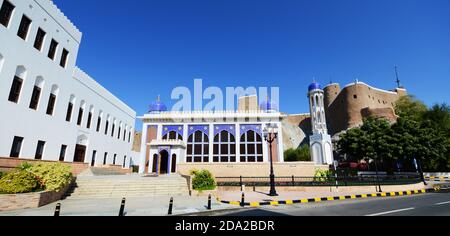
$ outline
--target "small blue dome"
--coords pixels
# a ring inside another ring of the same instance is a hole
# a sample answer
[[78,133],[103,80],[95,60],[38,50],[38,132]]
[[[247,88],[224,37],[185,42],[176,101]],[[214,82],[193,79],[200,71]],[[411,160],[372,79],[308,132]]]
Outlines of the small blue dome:
[[149,110],[150,113],[156,113],[163,112],[167,111],[167,108],[165,104],[161,102],[159,98],[158,99],[158,100],[151,104]]
[[315,82],[313,82],[313,83],[309,85],[308,90],[309,91],[318,90],[316,89],[321,89],[321,85],[319,83]]
[[278,105],[275,103],[269,100],[265,101],[260,104],[260,109],[267,112],[274,111],[278,111]]

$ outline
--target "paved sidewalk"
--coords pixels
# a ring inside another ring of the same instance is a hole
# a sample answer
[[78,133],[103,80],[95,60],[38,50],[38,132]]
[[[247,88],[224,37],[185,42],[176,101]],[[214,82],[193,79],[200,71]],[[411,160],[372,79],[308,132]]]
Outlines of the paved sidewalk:
[[[118,215],[122,199],[116,198],[118,199],[71,199],[63,200],[35,209],[28,209],[4,212],[0,212],[0,216],[53,216],[56,204],[61,202],[61,216],[116,216]],[[170,197],[168,196],[163,197],[137,198],[130,198],[126,199],[125,210],[125,216],[167,216]],[[206,209],[208,196],[200,197],[179,196],[174,198],[173,214],[185,214],[209,211]],[[213,197],[212,202],[212,210],[217,210],[238,208],[240,207],[219,203]]]

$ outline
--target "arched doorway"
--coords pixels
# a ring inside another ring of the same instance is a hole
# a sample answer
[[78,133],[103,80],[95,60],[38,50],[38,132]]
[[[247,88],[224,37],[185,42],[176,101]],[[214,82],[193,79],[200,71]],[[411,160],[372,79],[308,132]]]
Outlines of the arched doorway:
[[176,158],[177,160],[176,154],[174,154],[172,155],[171,164],[171,173],[176,173]]
[[85,157],[88,143],[88,139],[87,136],[83,135],[80,135],[77,139],[77,143],[75,149],[73,162],[82,163],[86,162],[85,161]]
[[152,173],[157,173],[158,157],[158,156],[159,155],[155,154],[154,153],[153,158]]
[[168,174],[169,172],[169,154],[166,150],[162,150],[160,153],[160,159],[161,161],[159,174]]

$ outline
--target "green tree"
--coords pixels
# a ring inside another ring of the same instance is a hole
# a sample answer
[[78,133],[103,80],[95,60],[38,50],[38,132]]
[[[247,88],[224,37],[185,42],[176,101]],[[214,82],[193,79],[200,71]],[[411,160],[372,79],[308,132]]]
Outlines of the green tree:
[[416,121],[420,121],[422,120],[424,115],[427,111],[428,109],[426,105],[422,102],[418,100],[413,96],[411,95],[407,95],[409,96],[403,96],[396,102],[395,107],[395,111],[398,116],[405,118],[409,118]]
[[284,152],[285,161],[289,162],[304,161],[311,161],[310,150],[309,146],[308,145],[304,145],[296,149],[289,149]]

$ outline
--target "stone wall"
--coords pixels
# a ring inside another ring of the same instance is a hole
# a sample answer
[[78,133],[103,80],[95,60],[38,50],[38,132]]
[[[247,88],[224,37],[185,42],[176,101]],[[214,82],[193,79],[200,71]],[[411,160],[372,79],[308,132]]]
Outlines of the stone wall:
[[311,123],[311,119],[309,114],[300,114],[296,115],[289,115],[284,119],[282,121],[283,143],[285,151],[291,148],[295,149],[299,147],[304,144],[309,144],[309,136],[312,132]]
[[360,82],[356,82],[347,86],[341,90],[337,84],[331,84],[324,88],[325,96],[326,111],[327,121],[329,125],[329,133],[333,135],[340,132],[360,125],[363,123],[363,119],[369,116],[373,116],[387,119],[390,121],[395,122],[397,117],[394,112],[395,103],[401,96],[408,95],[405,89],[398,88],[393,91],[389,91],[375,88]]
[[6,211],[22,209],[37,208],[51,203],[60,200],[64,195],[70,186],[69,183],[64,189],[59,192],[51,191],[47,191],[31,193],[15,194],[0,194],[0,211]]
[[[178,172],[183,175],[189,175],[189,172],[194,169],[199,170],[205,169],[210,171],[215,177],[237,177],[241,176],[254,177],[267,177],[270,172],[270,163],[180,163],[178,166]],[[317,166],[310,162],[287,162],[283,163],[274,163],[274,169],[275,175],[280,176],[314,176],[316,169],[328,169],[328,166],[324,165]]]
[[[5,172],[7,172],[13,169],[18,166],[23,162],[27,162],[31,164],[35,162],[55,162],[53,161],[47,161],[39,160],[16,158],[8,158],[0,157],[0,171]],[[75,177],[77,175],[88,168],[90,166],[86,163],[80,163],[64,162],[60,162],[66,164],[72,167],[72,173]]]

